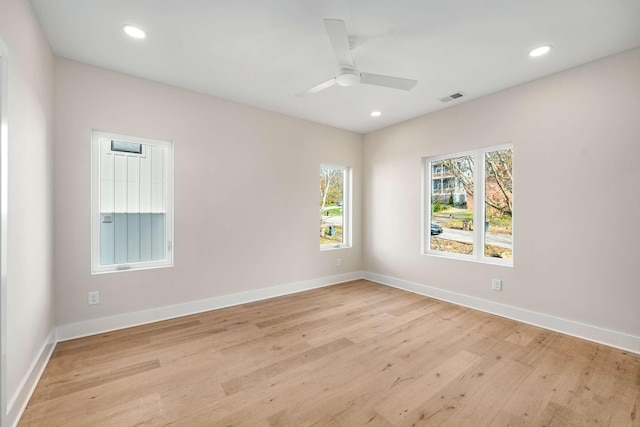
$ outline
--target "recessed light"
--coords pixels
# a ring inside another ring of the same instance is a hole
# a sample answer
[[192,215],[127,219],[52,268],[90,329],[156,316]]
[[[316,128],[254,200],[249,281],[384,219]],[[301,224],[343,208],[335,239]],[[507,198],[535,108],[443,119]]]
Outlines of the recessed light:
[[372,117],[377,117],[381,116],[381,112],[379,111],[372,111],[371,114]]
[[536,57],[541,56],[546,54],[552,49],[552,45],[546,45],[534,49],[528,54],[532,57]]
[[146,37],[146,33],[141,29],[137,27],[130,25],[123,25],[123,27],[122,27],[126,34],[127,34],[131,37],[138,39],[143,39]]

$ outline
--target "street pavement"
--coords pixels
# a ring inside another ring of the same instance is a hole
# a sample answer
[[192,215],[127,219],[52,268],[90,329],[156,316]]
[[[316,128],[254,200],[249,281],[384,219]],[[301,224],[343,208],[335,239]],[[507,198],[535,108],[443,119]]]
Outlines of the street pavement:
[[[454,229],[443,227],[443,233],[435,236],[443,239],[473,244],[473,231]],[[509,249],[513,247],[511,235],[492,233],[486,233],[486,243],[490,245],[496,246]],[[342,224],[342,216],[322,216],[322,220],[323,224],[341,226]]]
[[322,222],[329,225],[337,225],[341,226],[342,224],[342,216],[322,216]]

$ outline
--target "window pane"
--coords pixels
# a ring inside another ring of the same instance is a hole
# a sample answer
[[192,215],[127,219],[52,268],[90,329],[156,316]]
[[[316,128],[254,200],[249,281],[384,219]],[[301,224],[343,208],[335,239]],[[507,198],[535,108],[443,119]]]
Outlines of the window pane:
[[133,143],[121,141],[111,140],[111,150],[114,151],[142,154],[142,144]]
[[[167,212],[166,197],[167,187],[166,164],[168,147],[140,144],[130,144],[140,147],[138,155],[114,149],[112,141],[102,138],[100,154],[100,247],[99,262],[101,266],[108,265],[164,260],[167,256],[166,216]],[[129,143],[117,141],[120,145]]]
[[462,254],[473,254],[473,185],[474,168],[473,157],[469,155],[430,162],[432,187],[430,206],[431,214],[431,220],[429,239],[429,248],[434,251]]
[[513,149],[504,149],[485,153],[485,230],[484,255],[489,257],[506,258],[512,258],[512,246],[513,240],[512,236],[513,204]]
[[344,187],[346,179],[346,169],[342,168],[320,167],[320,198],[319,202],[320,210],[320,245],[329,245],[333,244],[338,245],[345,243],[344,236]]

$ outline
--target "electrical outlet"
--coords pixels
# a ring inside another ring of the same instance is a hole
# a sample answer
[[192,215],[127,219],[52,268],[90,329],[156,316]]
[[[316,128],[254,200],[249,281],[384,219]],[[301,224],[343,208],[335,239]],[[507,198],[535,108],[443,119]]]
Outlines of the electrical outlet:
[[336,261],[336,266],[341,266],[341,258],[337,258]]
[[100,295],[99,291],[91,291],[93,292],[88,292],[87,301],[88,305],[94,305],[99,304],[100,300]]
[[502,291],[502,280],[498,279],[493,279],[492,282],[492,289],[495,291]]

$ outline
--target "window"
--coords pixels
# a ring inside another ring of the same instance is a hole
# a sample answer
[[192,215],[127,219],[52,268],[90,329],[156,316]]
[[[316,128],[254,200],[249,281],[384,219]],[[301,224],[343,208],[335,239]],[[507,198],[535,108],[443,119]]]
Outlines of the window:
[[321,165],[320,170],[320,198],[319,202],[320,210],[320,248],[325,249],[349,247],[350,241],[350,179],[350,169],[345,167]]
[[506,145],[469,152],[423,159],[423,167],[425,205],[424,254],[486,262],[504,265],[513,265],[513,146]]
[[129,153],[142,154],[142,144],[130,143],[130,142],[111,140],[111,152],[122,152]]
[[173,144],[169,142],[94,131],[92,141],[92,273],[171,266],[173,262],[172,242],[173,238]]

